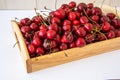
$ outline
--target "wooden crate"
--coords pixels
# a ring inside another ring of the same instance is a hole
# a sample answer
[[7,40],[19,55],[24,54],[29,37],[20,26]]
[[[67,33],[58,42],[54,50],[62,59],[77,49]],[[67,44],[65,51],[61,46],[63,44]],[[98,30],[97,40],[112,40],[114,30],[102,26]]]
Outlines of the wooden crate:
[[[95,55],[103,53],[110,51],[111,51],[115,50],[120,49],[120,37],[112,39],[107,40],[94,43],[90,44],[87,45],[81,48],[74,48],[62,51],[57,52],[50,54],[42,56],[40,56],[35,58],[31,58],[30,59],[29,54],[27,50],[26,45],[24,41],[23,37],[19,28],[16,22],[14,21],[10,22],[12,23],[12,25],[16,39],[19,42],[18,45],[20,49],[20,51],[24,61],[26,69],[28,73],[39,70],[45,68],[54,66],[68,62],[75,60],[80,60],[78,59],[84,58]],[[104,13],[108,12],[112,12],[115,13],[115,9],[111,7],[104,5],[102,8]],[[118,13],[119,14],[120,16],[120,13]]]

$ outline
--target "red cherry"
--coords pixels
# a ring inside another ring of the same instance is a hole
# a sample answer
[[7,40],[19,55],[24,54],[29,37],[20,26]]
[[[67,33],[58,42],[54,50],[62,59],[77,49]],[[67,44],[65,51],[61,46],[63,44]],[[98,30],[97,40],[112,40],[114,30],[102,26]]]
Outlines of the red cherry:
[[38,25],[36,23],[32,23],[30,26],[31,29],[35,31],[38,30]]
[[60,8],[63,9],[70,7],[66,4],[62,4]]
[[99,16],[95,15],[91,16],[91,19],[96,22],[100,21],[99,20]]
[[71,25],[71,21],[67,20],[64,20],[63,23],[63,25]]
[[21,32],[25,34],[26,33],[27,33],[31,30],[29,26],[22,26],[21,28]]
[[53,24],[55,23],[59,25],[61,22],[59,18],[55,17],[53,17],[51,21],[52,25]]
[[86,16],[82,16],[81,18],[80,16],[80,23],[84,24],[89,22],[88,21],[88,20]]
[[68,18],[70,21],[74,21],[76,18],[76,13],[75,12],[71,12],[68,14]]
[[115,32],[111,30],[107,33],[107,38],[111,39],[115,37]]
[[42,47],[38,47],[36,50],[36,53],[39,55],[44,55],[45,53],[44,49]]
[[107,32],[108,30],[109,32],[111,25],[107,22],[105,22],[101,25],[103,25],[103,30]]
[[64,10],[62,9],[58,9],[54,12],[54,16],[59,18],[62,19],[66,16],[64,15],[66,15]]
[[86,34],[86,30],[85,32],[84,28],[80,27],[76,32],[77,35],[81,37],[84,37]]
[[82,11],[87,9],[87,5],[84,3],[79,3],[77,7],[77,11],[82,12]]
[[73,42],[69,44],[69,48],[73,48],[76,47],[75,42]]
[[38,36],[41,38],[46,38],[46,35],[47,31],[43,29],[42,29],[38,32]]
[[66,50],[68,47],[66,43],[61,43],[59,47],[61,51],[62,50]]
[[46,25],[42,25],[38,28],[41,30],[47,30],[47,26]]
[[51,42],[50,40],[50,46],[51,48],[55,48],[57,45],[56,41],[52,40]]
[[111,22],[111,23],[116,29],[120,28],[120,19],[113,19]]
[[75,8],[76,6],[76,2],[72,1],[69,3],[69,7],[71,8]]
[[54,24],[51,24],[48,28],[52,30],[56,30],[54,31],[58,32],[59,28],[57,24],[56,23],[52,23]]
[[30,44],[28,46],[28,50],[29,54],[33,54],[35,52],[35,48],[34,45]]
[[77,47],[82,47],[86,45],[86,43],[84,39],[82,38],[78,38],[75,43]]
[[79,20],[74,20],[73,23],[73,25],[80,25],[80,24]]
[[89,3],[87,4],[87,8],[88,8],[92,9],[93,7],[93,3]]
[[114,19],[115,18],[115,14],[113,13],[107,13],[107,17],[111,18],[109,19]]
[[76,13],[76,18],[79,19],[81,15],[81,12],[80,14],[77,10],[75,13]]
[[71,26],[69,25],[65,25],[61,28],[65,31],[71,31]]
[[39,47],[42,43],[42,41],[37,37],[33,39],[32,43],[34,46]]
[[100,18],[101,22],[105,22],[105,21],[109,22],[110,21],[108,17],[107,16],[103,16]]
[[92,14],[95,15],[96,15],[100,16],[102,13],[101,9],[98,7],[94,7],[92,10]]
[[33,18],[33,22],[37,23],[35,24],[40,24],[41,23],[43,19],[41,15],[39,16],[34,16]]
[[48,30],[47,33],[47,37],[48,39],[52,39],[56,37],[56,31],[54,30]]
[[77,25],[73,25],[72,28],[75,33],[80,27],[79,25],[75,26]]
[[120,37],[120,30],[116,30],[114,31],[116,36],[116,37]]
[[95,40],[95,36],[92,34],[87,34],[85,37],[85,41],[88,43],[90,43],[94,41]]
[[86,23],[85,25],[84,23],[84,28],[87,32],[91,32],[93,28],[93,25],[90,23]]
[[98,33],[95,35],[95,40],[97,41],[101,41],[106,40],[107,36],[106,38],[106,35]]
[[20,20],[20,25],[23,26],[29,26],[31,22],[31,20],[29,18],[25,18]]
[[55,38],[54,39],[55,41],[59,43],[61,39],[60,37],[61,36],[57,34]]

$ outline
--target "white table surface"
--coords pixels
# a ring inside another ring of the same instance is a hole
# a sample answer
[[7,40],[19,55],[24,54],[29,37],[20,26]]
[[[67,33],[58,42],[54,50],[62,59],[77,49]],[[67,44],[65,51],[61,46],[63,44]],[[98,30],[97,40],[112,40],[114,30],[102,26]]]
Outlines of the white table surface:
[[[34,11],[20,10],[12,10],[4,11],[6,10],[1,10],[0,13],[0,79],[3,80],[99,80],[116,79],[120,79],[120,50],[113,51],[95,56],[79,60],[68,63],[53,67],[45,69],[35,72],[28,74],[26,73],[25,69],[18,47],[13,48],[14,43],[16,42],[13,33],[10,21],[16,17],[21,18],[19,19],[26,17],[31,17],[35,15]],[[110,45],[115,45],[113,44],[112,44]]]

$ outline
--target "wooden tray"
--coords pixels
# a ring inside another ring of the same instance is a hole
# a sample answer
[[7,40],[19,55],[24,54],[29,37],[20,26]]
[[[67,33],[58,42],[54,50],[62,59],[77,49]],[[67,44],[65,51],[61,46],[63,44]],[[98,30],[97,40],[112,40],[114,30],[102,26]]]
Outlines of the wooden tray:
[[[39,70],[45,68],[54,66],[68,62],[75,60],[80,60],[78,59],[84,58],[95,55],[111,51],[115,50],[120,49],[120,37],[108,40],[103,41],[90,44],[85,46],[81,48],[74,48],[58,52],[57,52],[50,54],[42,56],[40,56],[35,58],[31,58],[30,59],[29,54],[27,50],[26,45],[24,41],[23,37],[19,28],[16,22],[15,21],[11,21],[13,30],[17,41],[19,42],[18,45],[25,64],[26,69],[28,73]],[[111,7],[104,5],[102,8],[104,13],[108,12],[112,12],[115,13],[115,9]],[[120,13],[117,14],[120,15]]]

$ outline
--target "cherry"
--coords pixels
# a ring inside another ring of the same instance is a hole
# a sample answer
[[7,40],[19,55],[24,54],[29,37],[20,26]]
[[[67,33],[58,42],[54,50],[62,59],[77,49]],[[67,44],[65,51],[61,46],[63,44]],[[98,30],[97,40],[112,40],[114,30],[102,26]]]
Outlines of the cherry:
[[59,25],[61,22],[59,18],[55,17],[53,17],[51,21],[52,25],[53,24],[55,23]]
[[96,15],[100,16],[102,13],[101,9],[98,7],[94,7],[92,10],[92,14],[95,15]]
[[111,25],[107,22],[105,22],[101,25],[103,25],[103,29],[102,27],[103,31],[107,31],[106,32],[110,30]]
[[68,18],[70,21],[74,21],[76,18],[76,13],[75,12],[71,12],[68,14]]
[[81,37],[77,39],[75,43],[77,47],[82,47],[86,45],[86,43],[84,39],[85,38],[81,38]]
[[48,29],[46,25],[42,25],[38,28],[41,30],[47,30]]
[[76,18],[79,19],[81,15],[82,14],[77,11],[75,11],[76,15]]
[[88,43],[90,43],[94,41],[95,40],[95,36],[92,34],[87,34],[85,37],[85,41]]
[[113,13],[107,13],[107,17],[109,17],[109,19],[114,19],[115,18],[115,14]]
[[71,43],[73,40],[73,35],[71,33],[67,33],[67,34],[62,36],[61,42],[67,43]]
[[35,31],[38,30],[38,25],[36,23],[32,23],[30,26],[31,29]]
[[59,28],[57,24],[55,23],[51,24],[48,28],[48,29],[55,30],[57,33],[59,29]]
[[41,38],[46,38],[46,35],[47,31],[43,29],[42,29],[38,32],[38,36]]
[[63,23],[63,25],[71,25],[71,21],[67,20],[64,20]]
[[73,23],[73,25],[80,25],[80,24],[79,20],[74,20]]
[[111,22],[111,23],[116,29],[120,28],[120,19],[113,19]]
[[65,31],[71,31],[71,26],[69,25],[65,25],[61,28]]
[[97,41],[101,41],[106,40],[106,35],[98,33],[96,33],[95,36],[95,40]]
[[62,19],[66,16],[64,15],[66,15],[64,10],[62,9],[58,9],[54,12],[54,16],[59,18]]
[[81,37],[84,37],[86,34],[86,30],[85,32],[84,28],[80,27],[76,32],[77,35]]
[[58,33],[54,39],[55,41],[59,43],[61,39],[59,34]]
[[56,41],[52,40],[51,42],[50,40],[50,46],[51,48],[55,48],[57,45]]
[[75,42],[73,42],[69,44],[69,48],[73,48],[76,47]]
[[56,31],[54,30],[48,30],[47,33],[47,37],[48,39],[52,39],[56,37]]
[[46,39],[44,39],[43,44],[44,49],[46,50],[50,50],[50,46],[51,48],[50,44],[50,40]]
[[61,51],[62,50],[66,50],[68,47],[66,43],[61,43],[59,47]]
[[70,7],[66,4],[62,4],[60,8],[63,9]]
[[87,8],[88,8],[92,9],[93,7],[93,3],[89,3],[87,4]]
[[30,32],[28,31],[32,31],[31,30],[29,26],[22,26],[21,28],[21,32],[24,33],[24,34]]
[[116,37],[120,37],[120,30],[114,30]]
[[75,33],[80,27],[79,25],[73,25],[72,28]]
[[84,23],[84,28],[87,32],[91,32],[93,28],[93,25],[90,23],[86,23],[85,25]]
[[33,39],[32,44],[37,47],[41,45],[42,43],[42,41],[37,37]]
[[82,16],[81,18],[80,16],[80,23],[81,23],[83,24],[88,23],[88,18],[86,16]]
[[111,39],[115,37],[115,32],[111,30],[108,32],[107,33],[107,38]]
[[92,15],[92,9],[88,8],[86,10],[87,15],[90,16]]
[[35,52],[35,48],[33,44],[29,44],[28,47],[29,54],[33,54]]
[[77,11],[82,12],[82,11],[87,9],[87,5],[84,3],[79,3],[77,7]]
[[69,7],[71,8],[75,8],[76,6],[76,2],[72,1],[69,3]]
[[39,16],[34,16],[32,20],[33,20],[33,22],[37,23],[35,24],[40,24],[41,23],[43,19],[41,15]]
[[25,18],[20,20],[20,25],[23,26],[29,26],[31,22],[31,20],[29,18]]
[[101,22],[105,22],[105,21],[109,22],[110,21],[108,17],[107,16],[103,16],[100,18]]
[[91,18],[93,21],[98,22],[99,20],[99,16],[95,15],[92,15]]
[[44,48],[43,47],[39,47],[36,49],[36,53],[39,55],[41,55],[45,54]]

